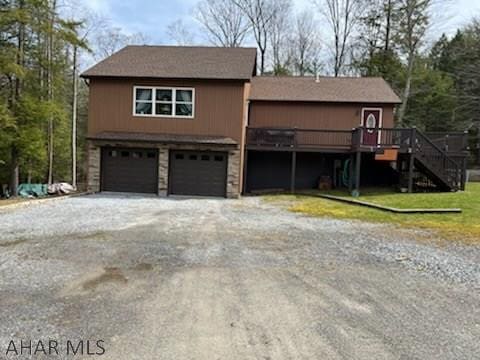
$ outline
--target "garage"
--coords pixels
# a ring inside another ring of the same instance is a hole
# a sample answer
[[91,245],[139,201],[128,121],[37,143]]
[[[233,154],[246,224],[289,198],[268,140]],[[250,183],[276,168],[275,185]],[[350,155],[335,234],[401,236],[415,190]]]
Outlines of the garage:
[[169,165],[169,194],[186,195],[215,196],[226,196],[227,163],[228,153],[224,152],[209,152],[187,151],[171,151]]
[[101,170],[101,191],[145,193],[157,193],[158,189],[158,149],[151,149],[115,148],[107,147],[102,149]]

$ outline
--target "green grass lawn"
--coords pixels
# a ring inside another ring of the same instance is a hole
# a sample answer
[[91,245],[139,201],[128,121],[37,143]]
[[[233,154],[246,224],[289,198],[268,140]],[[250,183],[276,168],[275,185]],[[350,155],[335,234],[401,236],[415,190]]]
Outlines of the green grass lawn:
[[[350,204],[343,203],[331,200],[299,195],[274,195],[266,196],[265,200],[271,202],[287,202],[289,210],[316,216],[320,216],[359,220],[373,222],[388,222],[404,227],[430,229],[436,230],[445,237],[457,239],[470,243],[480,243],[480,183],[472,183],[467,186],[466,191],[461,191],[454,193],[423,193],[407,194],[377,189],[363,190],[358,199],[365,201],[397,208],[461,208],[463,213],[431,214],[397,214]],[[328,194],[349,197],[348,193],[339,191],[332,191]]]

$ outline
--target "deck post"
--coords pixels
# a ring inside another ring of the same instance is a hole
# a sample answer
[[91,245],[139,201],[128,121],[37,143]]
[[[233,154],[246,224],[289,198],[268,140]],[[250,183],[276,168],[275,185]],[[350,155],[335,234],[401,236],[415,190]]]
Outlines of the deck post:
[[359,195],[360,189],[360,181],[361,161],[361,152],[359,151],[356,152],[355,167],[355,180],[354,189]]
[[465,189],[466,181],[467,163],[467,156],[464,156],[463,159],[462,163],[461,176],[461,190],[464,191]]
[[290,188],[290,192],[293,193],[295,192],[295,188],[296,166],[296,151],[292,151],[291,164],[291,171]]
[[410,153],[408,171],[408,193],[412,193],[413,191],[413,178],[414,160],[414,154],[412,153]]
[[246,148],[244,151],[244,162],[243,167],[242,190],[242,194],[244,194],[246,193],[247,177],[247,167],[248,155],[248,151]]
[[416,145],[416,129],[414,126],[411,130],[410,147],[410,153],[408,171],[408,193],[412,193],[413,191],[413,178],[414,164]]
[[348,185],[348,189],[350,193],[352,192],[353,188],[353,177],[354,161],[354,157],[353,152],[350,156],[349,169]]

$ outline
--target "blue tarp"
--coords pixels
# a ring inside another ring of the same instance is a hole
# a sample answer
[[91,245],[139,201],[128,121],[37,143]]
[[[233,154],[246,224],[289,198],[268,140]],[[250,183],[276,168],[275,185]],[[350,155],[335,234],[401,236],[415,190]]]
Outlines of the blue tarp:
[[46,196],[47,194],[47,185],[45,184],[33,184],[23,183],[18,186],[18,195],[22,197],[35,197]]

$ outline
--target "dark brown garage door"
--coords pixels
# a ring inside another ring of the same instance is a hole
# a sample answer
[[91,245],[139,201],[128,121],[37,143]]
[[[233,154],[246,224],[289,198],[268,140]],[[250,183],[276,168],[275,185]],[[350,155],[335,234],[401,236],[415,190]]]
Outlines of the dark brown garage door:
[[158,151],[154,149],[111,148],[102,148],[102,158],[101,167],[102,165],[101,177],[102,191],[126,192],[149,193],[157,193],[158,185]]
[[169,194],[188,195],[213,196],[226,196],[227,160],[227,153],[219,152],[172,151],[170,152],[169,175]]

